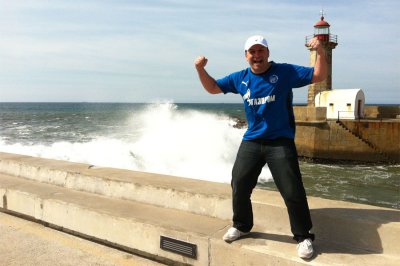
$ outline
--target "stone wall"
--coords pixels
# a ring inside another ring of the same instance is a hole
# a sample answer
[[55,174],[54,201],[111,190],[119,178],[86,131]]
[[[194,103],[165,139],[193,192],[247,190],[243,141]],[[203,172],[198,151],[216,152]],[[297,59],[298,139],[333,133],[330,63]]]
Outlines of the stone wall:
[[[315,159],[341,160],[375,162],[400,162],[400,120],[396,119],[382,120],[344,120],[339,123],[333,120],[327,120],[323,118],[327,110],[310,107],[295,107],[296,125],[296,143],[299,155]],[[392,108],[384,108],[386,116]],[[379,108],[371,109],[372,110],[379,110]]]
[[399,118],[400,112],[400,106],[398,105],[396,106],[365,106],[364,112],[366,118],[376,118],[380,119],[385,118]]
[[366,143],[352,134],[334,121],[327,121],[325,122],[317,123],[297,122],[296,133],[296,143],[299,155],[315,159],[340,160],[373,162],[388,161],[385,157],[380,154]]
[[380,151],[384,152],[390,158],[400,163],[400,121],[389,120],[379,121],[362,121],[342,121],[344,125],[357,135],[366,140]]
[[299,106],[294,106],[294,112],[296,121],[326,121],[326,107],[319,107]]

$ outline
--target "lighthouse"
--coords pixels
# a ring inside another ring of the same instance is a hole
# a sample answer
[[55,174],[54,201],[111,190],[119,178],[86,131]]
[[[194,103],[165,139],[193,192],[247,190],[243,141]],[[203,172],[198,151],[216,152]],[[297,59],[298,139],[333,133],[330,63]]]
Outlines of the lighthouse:
[[320,20],[315,23],[314,28],[314,34],[306,37],[306,46],[310,51],[310,66],[314,67],[316,60],[317,55],[316,50],[312,48],[307,46],[308,41],[314,37],[317,37],[322,43],[325,51],[328,68],[328,75],[326,80],[318,83],[312,84],[309,86],[308,95],[307,106],[315,106],[315,97],[319,92],[325,91],[332,90],[332,51],[337,45],[337,35],[330,34],[330,24],[324,20],[324,14],[322,10]]

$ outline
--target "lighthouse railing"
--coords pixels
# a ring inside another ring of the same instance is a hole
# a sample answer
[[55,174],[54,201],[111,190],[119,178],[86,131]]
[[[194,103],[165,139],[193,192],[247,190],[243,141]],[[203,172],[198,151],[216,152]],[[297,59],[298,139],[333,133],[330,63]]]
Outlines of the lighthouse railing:
[[[329,38],[330,39],[326,38],[327,41],[334,43],[337,43],[337,39],[338,39],[337,35],[329,34]],[[313,34],[315,35],[310,35],[305,37],[305,44],[307,44],[312,38],[320,36],[328,37],[328,36],[324,35],[317,35]]]

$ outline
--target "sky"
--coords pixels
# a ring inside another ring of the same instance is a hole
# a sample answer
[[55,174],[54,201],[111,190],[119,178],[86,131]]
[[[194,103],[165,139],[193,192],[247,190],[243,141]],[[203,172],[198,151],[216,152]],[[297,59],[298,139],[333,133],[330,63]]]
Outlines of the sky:
[[[329,32],[338,36],[338,45],[333,51],[333,67],[332,80],[334,89],[361,88],[364,92],[367,104],[400,104],[400,1],[396,0],[318,0],[274,0],[255,1],[217,0],[82,0],[78,1],[56,0],[0,0],[0,102],[164,102],[241,103],[241,97],[233,94],[210,95],[201,87],[193,63],[198,54],[208,57],[207,71],[215,78],[221,78],[231,73],[248,67],[243,50],[245,40],[251,35],[260,34],[268,39],[271,61],[309,66],[309,52],[304,45],[306,36],[313,34],[313,26],[320,18],[320,10],[324,9],[325,19],[331,26]],[[307,87],[294,89],[294,103],[306,103]]]

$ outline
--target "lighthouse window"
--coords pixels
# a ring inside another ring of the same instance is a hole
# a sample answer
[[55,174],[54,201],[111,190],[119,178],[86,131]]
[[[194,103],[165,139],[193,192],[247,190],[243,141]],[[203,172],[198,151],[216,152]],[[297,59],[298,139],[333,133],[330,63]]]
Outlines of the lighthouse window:
[[329,28],[316,28],[315,30],[315,34],[329,34]]

